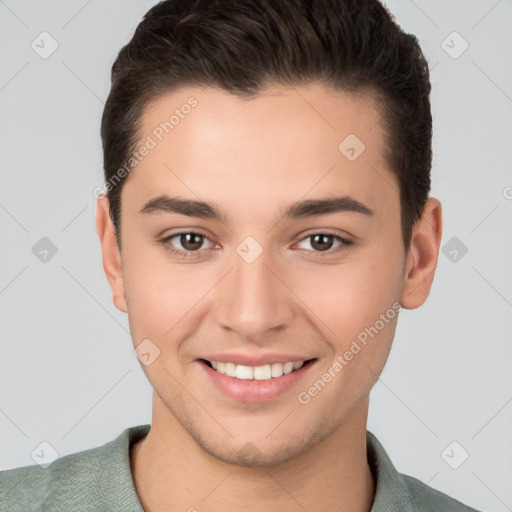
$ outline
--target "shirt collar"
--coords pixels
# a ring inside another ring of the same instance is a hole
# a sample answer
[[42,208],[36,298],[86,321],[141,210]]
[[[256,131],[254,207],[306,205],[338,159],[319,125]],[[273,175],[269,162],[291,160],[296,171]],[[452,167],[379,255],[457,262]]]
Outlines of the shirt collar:
[[376,485],[374,502],[370,512],[414,512],[413,499],[408,487],[402,475],[397,471],[381,443],[378,440],[371,432],[367,431],[367,458]]

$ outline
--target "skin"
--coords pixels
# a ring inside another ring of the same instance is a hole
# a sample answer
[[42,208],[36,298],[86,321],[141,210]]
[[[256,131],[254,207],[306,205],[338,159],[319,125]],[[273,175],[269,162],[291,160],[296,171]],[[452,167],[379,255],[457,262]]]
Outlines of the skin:
[[[140,143],[192,95],[199,103],[131,172],[122,192],[121,252],[116,242],[106,197],[97,200],[96,221],[106,274],[116,308],[128,314],[134,347],[148,337],[161,352],[149,366],[141,365],[154,390],[152,426],[149,435],[132,449],[131,459],[135,487],[146,511],[174,510],[225,511],[243,505],[245,510],[309,510],[370,511],[376,487],[366,459],[366,426],[370,391],[384,367],[392,343],[398,314],[305,406],[297,400],[298,393],[306,390],[350,348],[352,341],[397,302],[405,309],[416,309],[427,299],[434,276],[441,237],[441,204],[429,197],[420,220],[414,226],[410,247],[404,250],[401,232],[398,182],[386,163],[382,126],[373,98],[367,93],[334,92],[317,83],[306,86],[270,86],[252,100],[243,100],[220,89],[187,87],[154,100],[144,112]],[[254,354],[290,353],[318,359],[305,378],[274,400],[256,403],[233,400],[207,382],[198,365],[204,353],[229,351]],[[140,214],[147,200],[163,194],[215,203],[227,217],[226,222],[168,213]],[[298,219],[282,219],[282,212],[295,201],[348,195],[372,209],[373,215],[345,211]],[[351,163],[337,148],[351,132],[364,142],[366,150]],[[207,235],[192,246],[179,236],[167,240],[167,246],[193,255],[184,259],[167,251],[164,239],[183,229]],[[253,236],[263,251],[250,265],[235,250],[247,236]],[[341,247],[339,239],[329,237],[327,247],[315,244],[312,235],[326,232],[352,240],[352,245]],[[240,452],[250,443],[255,446],[248,455]]]

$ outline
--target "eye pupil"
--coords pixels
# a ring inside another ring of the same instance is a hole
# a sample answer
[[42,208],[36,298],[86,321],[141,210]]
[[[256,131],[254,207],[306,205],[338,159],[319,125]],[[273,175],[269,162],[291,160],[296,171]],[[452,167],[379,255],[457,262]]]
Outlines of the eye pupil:
[[[333,241],[332,240],[332,235],[315,234],[317,235],[313,235],[311,245],[316,249],[321,251],[330,249],[332,246]],[[317,243],[317,240],[319,240],[319,243]]]
[[[198,234],[194,233],[187,233],[180,236],[180,242],[185,249],[189,250],[193,250],[198,249],[201,247],[203,240],[203,235]],[[194,239],[196,240],[194,243]]]

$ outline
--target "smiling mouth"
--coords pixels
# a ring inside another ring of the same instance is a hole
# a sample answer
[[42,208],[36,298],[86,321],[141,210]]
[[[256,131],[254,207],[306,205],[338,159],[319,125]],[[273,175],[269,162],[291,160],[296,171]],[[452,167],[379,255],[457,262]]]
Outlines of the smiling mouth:
[[311,365],[317,358],[303,361],[267,364],[260,366],[251,366],[236,364],[231,362],[211,361],[202,359],[200,361],[217,372],[227,376],[242,380],[271,380],[296,371],[303,367]]

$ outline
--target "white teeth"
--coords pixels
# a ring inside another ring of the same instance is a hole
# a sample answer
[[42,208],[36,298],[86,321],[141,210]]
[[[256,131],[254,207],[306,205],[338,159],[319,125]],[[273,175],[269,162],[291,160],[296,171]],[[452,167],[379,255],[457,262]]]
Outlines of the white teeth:
[[243,380],[266,380],[288,374],[303,367],[304,361],[268,364],[256,367],[235,364],[230,362],[210,361],[213,368],[220,373]]
[[253,367],[241,365],[237,365],[236,370],[236,378],[241,379],[247,379],[245,380],[253,379]]
[[228,362],[228,363],[225,364],[225,374],[231,377],[236,377],[236,365],[233,363]]
[[255,381],[256,380],[267,380],[271,379],[271,368],[270,364],[268,364],[263,366],[255,367],[253,371]]
[[283,365],[283,373],[286,374],[291,373],[293,370],[293,362],[288,362]]
[[283,375],[283,365],[280,363],[275,363],[271,365],[271,376],[274,377],[279,377]]

